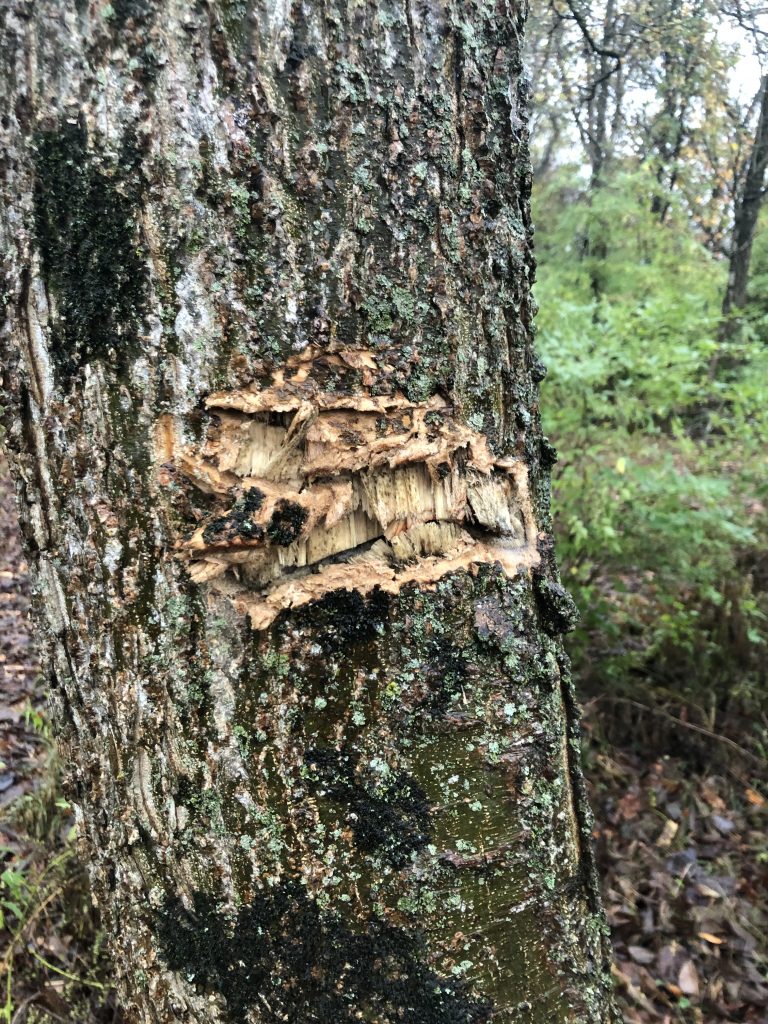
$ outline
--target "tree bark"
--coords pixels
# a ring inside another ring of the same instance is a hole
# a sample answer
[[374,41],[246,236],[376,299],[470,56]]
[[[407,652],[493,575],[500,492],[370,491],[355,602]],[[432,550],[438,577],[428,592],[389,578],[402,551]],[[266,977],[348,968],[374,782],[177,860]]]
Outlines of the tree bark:
[[734,321],[729,318],[746,306],[752,248],[759,215],[766,191],[765,177],[768,166],[768,76],[764,76],[761,84],[762,96],[754,140],[744,174],[743,184],[739,191],[734,212],[734,222],[729,264],[729,274],[722,309],[725,318],[722,331],[723,341],[733,333]]
[[25,541],[36,584],[37,619],[72,790],[129,1017],[138,1021],[602,1022],[612,1020],[605,928],[591,854],[571,681],[559,637],[573,619],[552,559],[547,476],[554,455],[539,427],[537,385],[544,373],[532,350],[530,175],[520,51],[526,9],[500,0],[181,2],[177,0],[7,0],[2,31],[5,441],[15,477]]

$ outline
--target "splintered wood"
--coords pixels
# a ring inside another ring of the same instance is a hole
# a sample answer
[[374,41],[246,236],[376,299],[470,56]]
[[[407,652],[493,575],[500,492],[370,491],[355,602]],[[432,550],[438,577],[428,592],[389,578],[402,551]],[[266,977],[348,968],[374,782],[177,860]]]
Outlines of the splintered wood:
[[484,435],[460,422],[444,398],[414,404],[401,394],[372,395],[370,385],[376,364],[369,351],[347,350],[334,353],[309,352],[294,358],[266,384],[211,395],[206,402],[213,418],[202,447],[178,445],[174,422],[166,417],[157,425],[157,459],[162,463],[172,462],[196,487],[220,500],[220,512],[206,519],[178,549],[195,581],[212,583],[249,615],[255,628],[265,628],[282,609],[302,605],[336,589],[395,591],[408,582],[431,583],[455,568],[499,561],[509,574],[538,563],[535,523],[528,491],[527,466],[516,459],[495,460]]

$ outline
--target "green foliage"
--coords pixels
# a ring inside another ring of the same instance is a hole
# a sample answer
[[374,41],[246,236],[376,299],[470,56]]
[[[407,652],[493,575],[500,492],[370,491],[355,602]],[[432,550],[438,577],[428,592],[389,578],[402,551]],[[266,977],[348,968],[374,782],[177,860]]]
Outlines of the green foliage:
[[11,839],[0,847],[0,1022],[11,1023],[19,1018],[19,1004],[32,1003],[51,981],[65,982],[60,993],[67,1000],[68,1019],[73,1022],[101,1020],[101,1006],[107,1006],[111,983],[105,978],[108,968],[100,953],[101,935],[96,929],[86,878],[77,853],[71,806],[60,795],[59,764],[51,744],[48,720],[37,710],[29,706],[24,715],[27,728],[37,734],[46,753],[45,764],[41,765],[41,783],[3,808],[3,833]]
[[[579,674],[591,687],[671,689],[682,699],[710,708],[732,707],[738,679],[741,704],[757,698],[762,680],[761,660],[768,635],[765,569],[758,554],[768,532],[764,454],[768,431],[768,356],[753,324],[723,362],[717,333],[726,269],[698,243],[683,212],[672,209],[663,225],[650,211],[656,184],[645,172],[620,170],[587,198],[575,171],[566,169],[540,185],[535,201],[539,246],[539,349],[551,372],[541,394],[545,428],[563,452],[554,476],[556,530],[565,577],[584,615],[573,648]],[[602,262],[595,264],[582,240],[601,239]],[[595,276],[600,281],[600,300],[593,299]]]

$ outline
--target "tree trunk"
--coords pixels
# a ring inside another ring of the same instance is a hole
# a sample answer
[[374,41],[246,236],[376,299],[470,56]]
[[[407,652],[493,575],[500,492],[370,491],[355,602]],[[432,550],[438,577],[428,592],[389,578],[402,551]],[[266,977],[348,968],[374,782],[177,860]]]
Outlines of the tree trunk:
[[537,384],[544,372],[532,353],[530,176],[519,58],[525,10],[500,0],[181,2],[174,0],[7,0],[2,42],[6,428],[57,719],[98,898],[110,930],[125,1003],[137,1021],[603,1022],[611,1020],[605,932],[591,855],[571,683],[560,640],[572,614],[552,561],[548,501],[550,449],[539,428]]
[[[728,279],[722,309],[724,317],[729,318],[746,307],[752,247],[760,211],[765,195],[765,178],[768,165],[768,76],[764,76],[761,85],[762,95],[755,137],[745,171],[743,183],[738,195],[734,212],[733,237],[730,254]],[[725,319],[723,326],[723,338],[727,339],[733,332],[734,320]]]

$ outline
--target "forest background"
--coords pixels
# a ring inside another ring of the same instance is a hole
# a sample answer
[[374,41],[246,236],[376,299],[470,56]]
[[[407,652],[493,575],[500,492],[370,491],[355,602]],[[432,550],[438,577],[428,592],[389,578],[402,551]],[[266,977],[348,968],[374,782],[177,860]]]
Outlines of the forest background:
[[[768,933],[766,827],[768,820],[768,472],[768,204],[764,204],[768,154],[768,7],[715,0],[533,0],[528,39],[538,283],[538,350],[550,373],[542,389],[543,421],[558,455],[553,494],[559,561],[583,616],[569,643],[585,709],[585,758],[597,820],[595,830],[616,957],[615,975],[626,1021],[764,1022],[768,1015]],[[0,1021],[119,1021],[109,984],[109,966],[87,890],[44,714],[33,650],[25,628],[26,580],[6,494],[2,527],[0,674],[0,798],[2,802],[0,900]]]

